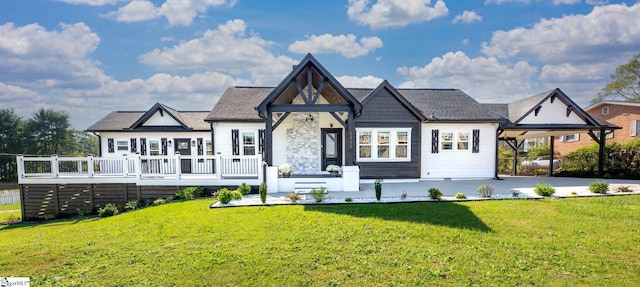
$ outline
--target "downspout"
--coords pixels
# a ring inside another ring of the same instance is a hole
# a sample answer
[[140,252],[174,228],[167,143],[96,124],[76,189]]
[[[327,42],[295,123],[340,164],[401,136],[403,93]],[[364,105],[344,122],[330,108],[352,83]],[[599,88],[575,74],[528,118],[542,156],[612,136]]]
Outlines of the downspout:
[[210,134],[211,145],[211,149],[212,155],[214,155],[216,154],[215,151],[214,132],[213,124],[212,122],[208,122],[210,123],[211,135]]
[[101,137],[98,133],[94,132],[92,132],[94,135],[98,137],[98,142],[99,146],[98,157],[102,157],[102,144]]

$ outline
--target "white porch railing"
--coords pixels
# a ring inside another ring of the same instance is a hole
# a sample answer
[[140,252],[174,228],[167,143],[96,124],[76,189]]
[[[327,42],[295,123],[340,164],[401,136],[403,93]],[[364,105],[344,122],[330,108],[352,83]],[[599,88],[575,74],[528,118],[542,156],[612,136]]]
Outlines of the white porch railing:
[[59,157],[55,155],[48,157],[31,157],[17,156],[18,183],[41,183],[46,179],[52,179],[49,183],[56,183],[55,179],[93,179],[97,183],[101,182],[100,179],[127,179],[127,182],[133,182],[152,179],[156,180],[161,179],[178,180],[190,178],[217,180],[245,178],[250,179],[262,179],[262,164],[261,155],[251,156],[224,156],[220,155],[202,156],[184,156],[178,154],[167,156],[148,156],[134,155],[119,157]]

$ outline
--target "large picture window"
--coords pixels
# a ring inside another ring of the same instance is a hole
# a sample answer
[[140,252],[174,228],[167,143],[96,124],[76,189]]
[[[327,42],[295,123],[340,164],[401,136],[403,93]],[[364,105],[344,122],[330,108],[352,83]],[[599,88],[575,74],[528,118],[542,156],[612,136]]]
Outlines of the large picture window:
[[410,135],[411,129],[384,128],[374,129],[357,129],[357,149],[358,161],[406,161],[410,160]]

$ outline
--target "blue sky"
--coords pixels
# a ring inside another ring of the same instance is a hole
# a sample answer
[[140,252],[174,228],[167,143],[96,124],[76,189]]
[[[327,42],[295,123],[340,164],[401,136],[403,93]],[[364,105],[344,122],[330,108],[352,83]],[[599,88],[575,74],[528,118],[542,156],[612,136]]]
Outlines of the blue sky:
[[616,67],[627,62],[640,51],[640,5],[639,1],[569,0],[487,0],[483,1],[375,0],[321,1],[202,0],[1,0],[0,8],[0,108],[10,108],[25,119],[41,107],[69,112],[74,128],[84,129],[113,110],[146,110],[158,101],[180,110],[209,110],[229,85],[275,86],[305,54],[311,52],[345,87],[376,87],[384,78],[397,87],[420,88],[459,88],[481,102],[509,102],[557,87],[585,107],[608,82]]

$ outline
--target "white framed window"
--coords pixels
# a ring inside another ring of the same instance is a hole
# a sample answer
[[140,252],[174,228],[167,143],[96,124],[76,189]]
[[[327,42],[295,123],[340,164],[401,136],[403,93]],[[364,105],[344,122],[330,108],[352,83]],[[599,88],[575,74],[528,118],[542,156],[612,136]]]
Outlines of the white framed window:
[[241,134],[241,142],[240,140],[241,145],[240,149],[241,149],[243,155],[256,155],[257,147],[257,139],[256,141],[257,136],[255,131],[242,131]]
[[213,155],[212,143],[211,140],[207,140],[205,141],[206,151],[206,155]]
[[159,140],[150,140],[149,143],[149,155],[160,155],[160,144]]
[[574,133],[576,134],[569,134],[561,136],[561,139],[560,137],[561,142],[574,142],[579,140],[579,133]]
[[603,107],[601,110],[601,114],[604,115],[608,115],[609,113],[609,107]]
[[[605,139],[606,137],[606,139],[610,139],[614,138],[614,133],[613,131],[609,131],[607,132],[606,133]],[[600,136],[600,131],[594,131],[594,133],[598,139]],[[591,138],[589,139],[593,140],[593,138]]]
[[470,151],[470,137],[471,133],[468,131],[455,131],[457,132],[449,131],[445,131],[440,133],[440,149],[443,151],[451,151],[455,150],[464,151]]
[[117,150],[120,151],[128,151],[129,149],[129,141],[125,140],[119,140],[116,142]]
[[469,150],[469,132],[458,132],[457,135],[456,144],[457,142],[457,150]]
[[635,137],[636,136],[640,136],[640,123],[639,125],[640,120],[631,120],[630,125],[630,135]]
[[411,161],[411,128],[373,128],[369,129],[363,128],[357,130],[357,159],[361,161]]

